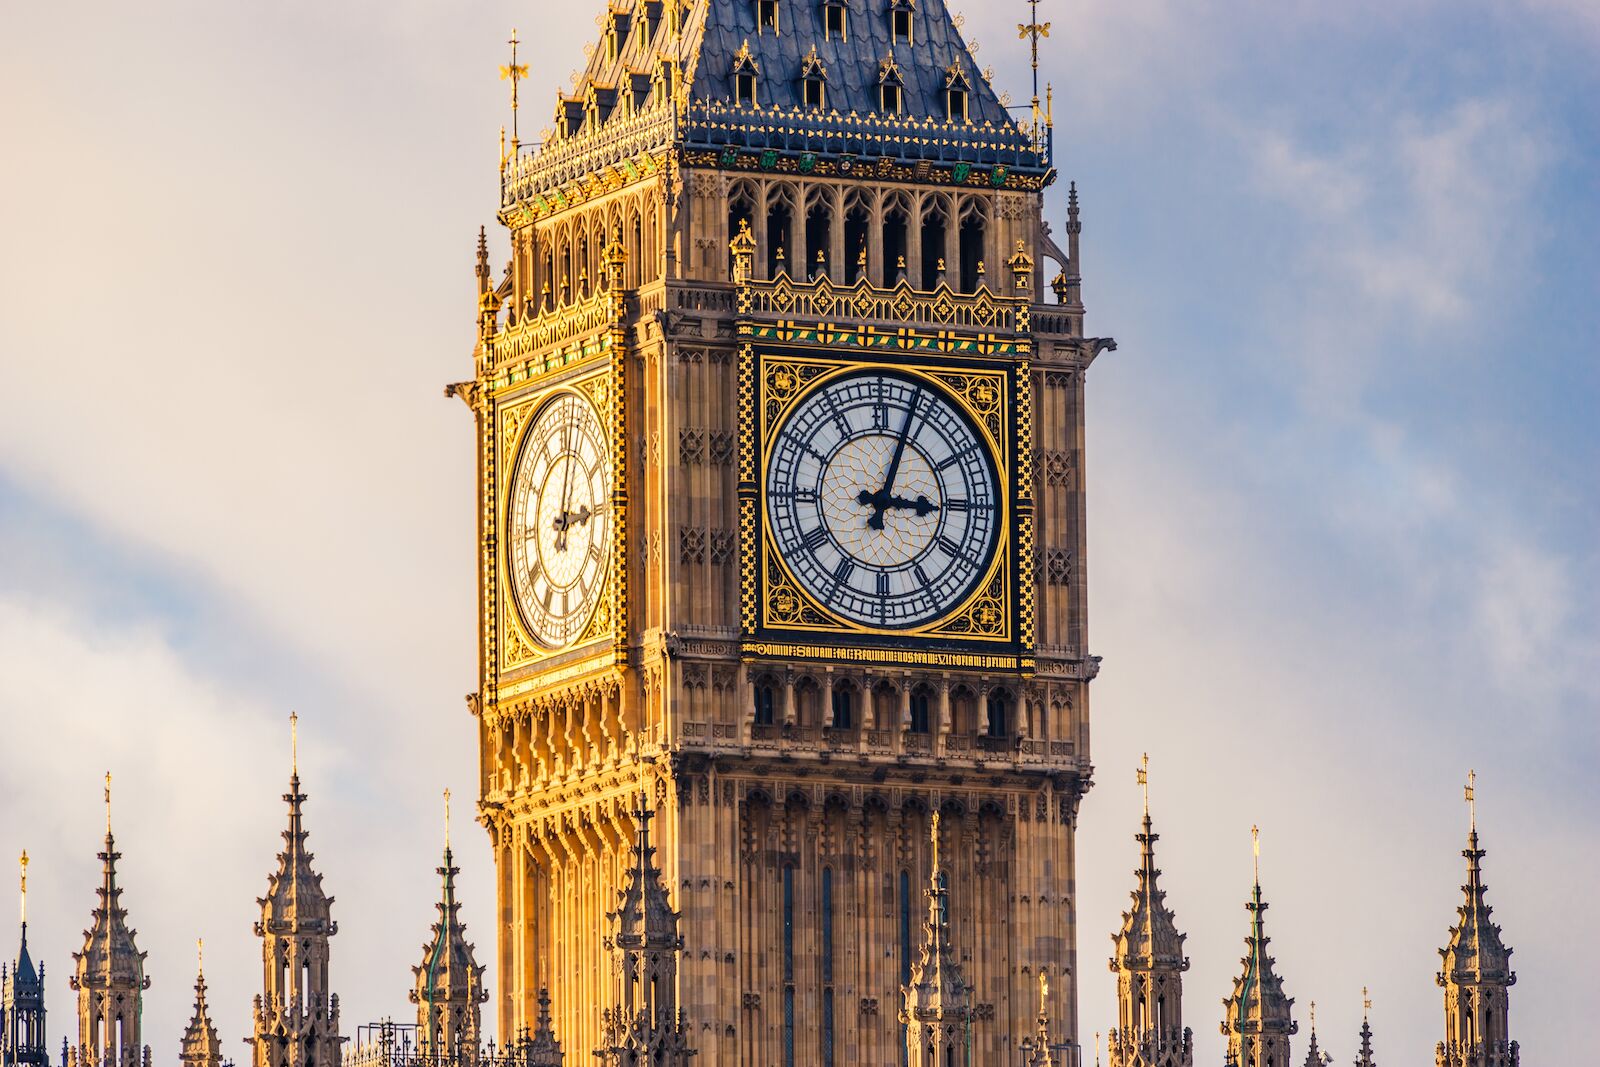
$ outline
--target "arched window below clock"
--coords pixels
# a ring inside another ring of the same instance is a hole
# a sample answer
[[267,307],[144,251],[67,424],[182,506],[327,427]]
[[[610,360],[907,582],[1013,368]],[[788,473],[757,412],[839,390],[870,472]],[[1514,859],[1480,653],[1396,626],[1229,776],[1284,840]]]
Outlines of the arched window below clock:
[[856,718],[856,689],[853,683],[846,681],[835,682],[833,688],[830,727],[837,730],[854,730]]
[[986,736],[993,738],[1003,738],[1008,736],[1011,705],[1010,693],[1002,689],[995,689],[989,693],[986,702]]
[[952,733],[969,737],[977,732],[977,695],[968,685],[962,684],[955,687],[951,692]]
[[932,692],[931,688],[925,685],[919,685],[912,691],[909,701],[909,731],[915,734],[926,734],[930,732],[930,712]]
[[884,680],[873,686],[871,707],[872,713],[871,721],[865,724],[873,729],[886,729],[897,720],[899,705],[899,693],[891,682]]
[[797,725],[804,727],[814,727],[820,725],[821,707],[821,691],[817,682],[809,676],[796,681],[794,692]]
[[776,687],[770,677],[763,677],[756,682],[754,693],[754,726],[771,726],[775,723]]

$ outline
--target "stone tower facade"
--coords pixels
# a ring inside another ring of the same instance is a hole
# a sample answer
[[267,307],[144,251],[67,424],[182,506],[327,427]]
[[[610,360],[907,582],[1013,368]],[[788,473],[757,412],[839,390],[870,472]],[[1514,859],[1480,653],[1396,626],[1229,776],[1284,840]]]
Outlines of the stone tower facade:
[[1124,913],[1121,930],[1113,936],[1115,951],[1108,965],[1118,978],[1119,1025],[1107,1035],[1110,1067],[1193,1067],[1192,1032],[1183,1022],[1183,975],[1190,963],[1184,952],[1185,934],[1179,932],[1158,882],[1160,871],[1155,864],[1154,847],[1157,840],[1147,806],[1141,833],[1137,834],[1141,859],[1130,909]]
[[[1445,1038],[1436,1049],[1437,1067],[1518,1067],[1519,1044],[1509,1036],[1509,991],[1517,978],[1509,963],[1512,950],[1503,944],[1500,927],[1492,921],[1482,874],[1484,851],[1480,848],[1474,815],[1467,847],[1462,853],[1469,867],[1464,896],[1448,946],[1440,950],[1443,964],[1436,980],[1444,992]],[[1468,799],[1472,802],[1472,786],[1468,786]]]
[[1054,179],[1048,123],[1019,128],[975,65],[943,0],[901,4],[617,0],[601,10],[602,37],[538,146],[523,146],[514,126],[503,164],[499,216],[511,243],[503,275],[480,244],[474,374],[449,388],[474,411],[478,476],[480,679],[470,699],[482,751],[480,813],[491,834],[498,872],[497,1012],[501,1034],[533,1027],[544,988],[568,1050],[605,1043],[591,1006],[608,1002],[618,949],[596,933],[632,868],[634,796],[655,798],[654,846],[686,948],[676,984],[701,1065],[898,1063],[905,1047],[897,1010],[914,961],[933,813],[946,820],[948,923],[972,991],[974,1059],[1002,1062],[1036,1029],[1038,973],[1051,975],[1048,1010],[1066,1044],[1076,1040],[1075,824],[1090,768],[1084,520],[1084,371],[1112,342],[1084,336],[1075,198],[1061,249],[1044,220],[1044,191]]
[[1293,1000],[1284,993],[1282,979],[1275,973],[1275,961],[1267,952],[1269,941],[1264,929],[1264,915],[1268,906],[1264,900],[1258,873],[1247,908],[1251,916],[1250,932],[1246,939],[1247,953],[1242,960],[1243,972],[1235,981],[1233,993],[1225,1002],[1225,1015],[1221,1030],[1227,1039],[1227,1067],[1290,1067],[1290,1039],[1299,1028],[1291,1016]]
[[127,926],[127,913],[121,904],[121,889],[117,883],[116,865],[121,856],[116,850],[110,819],[110,779],[107,775],[107,824],[104,849],[98,856],[102,863],[102,881],[91,927],[85,933],[85,948],[74,956],[76,967],[70,984],[78,994],[79,1038],[71,1053],[71,1063],[87,1067],[149,1067],[150,1052],[142,1041],[142,995],[151,983],[144,970],[145,954],[136,947],[135,931]]
[[330,991],[329,941],[339,928],[331,916],[332,897],[324,893],[321,876],[312,868],[302,810],[305,800],[296,766],[291,775],[289,792],[283,797],[290,811],[277,871],[269,876],[268,894],[257,901],[262,913],[254,931],[262,941],[264,985],[255,1003],[253,1032],[251,1040],[253,1067],[338,1067],[341,1056],[338,996]]
[[436,870],[442,879],[439,919],[432,927],[432,939],[424,945],[422,963],[413,968],[414,986],[410,993],[411,1002],[417,1006],[418,1054],[426,1060],[454,1063],[462,1067],[476,1067],[479,1050],[484,1038],[481,1025],[481,1006],[489,996],[484,984],[484,968],[476,962],[474,946],[467,941],[455,890],[455,879],[459,872],[447,841],[443,855],[443,865]]
[[209,1007],[207,1001],[207,988],[202,965],[197,968],[194,1013],[181,1041],[179,1059],[183,1067],[222,1067],[221,1043],[215,1026],[209,1015]]
[[30,956],[27,933],[27,870],[29,859],[25,851],[20,860],[21,929],[17,955],[9,968],[0,964],[0,1067],[48,1067],[49,1061],[46,1032],[45,969],[42,964],[36,965]]

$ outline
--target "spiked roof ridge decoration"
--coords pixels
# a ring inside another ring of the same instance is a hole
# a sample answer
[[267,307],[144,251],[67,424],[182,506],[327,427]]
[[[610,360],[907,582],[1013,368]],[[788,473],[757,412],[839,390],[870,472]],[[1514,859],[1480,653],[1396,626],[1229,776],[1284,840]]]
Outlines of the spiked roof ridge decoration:
[[145,953],[139,951],[136,944],[136,931],[126,926],[127,912],[121,905],[121,889],[117,883],[116,864],[122,855],[116,850],[111,821],[111,774],[105,775],[105,796],[107,823],[104,850],[96,856],[103,863],[102,882],[97,892],[99,902],[92,914],[92,927],[84,932],[85,942],[83,951],[73,955],[78,968],[70,983],[73,989],[137,991],[149,989],[150,981],[144,970]]
[[1119,932],[1113,935],[1115,955],[1111,962],[1112,971],[1122,967],[1132,970],[1158,969],[1181,972],[1188,970],[1190,963],[1183,950],[1187,935],[1177,930],[1174,912],[1165,904],[1165,892],[1158,887],[1160,871],[1155,862],[1154,846],[1159,837],[1154,831],[1148,801],[1148,755],[1138,771],[1140,785],[1146,789],[1142,832],[1136,835],[1141,851],[1140,867],[1136,871],[1137,885],[1131,892],[1132,907],[1122,914],[1123,923]]
[[561,1046],[554,1033],[551,1009],[551,999],[547,988],[541,987],[538,994],[538,1012],[535,1029],[522,1050],[520,1058],[523,1067],[564,1067],[564,1057]]
[[207,1000],[207,989],[203,969],[203,940],[197,943],[197,976],[196,980],[194,1013],[182,1039],[179,1058],[184,1067],[220,1067],[222,1061],[220,1040],[215,1027],[209,1016]]
[[1268,907],[1264,900],[1261,886],[1259,828],[1252,827],[1255,873],[1251,900],[1246,906],[1251,915],[1250,931],[1246,939],[1247,954],[1241,959],[1242,973],[1235,981],[1233,993],[1224,1003],[1226,1013],[1222,1029],[1229,1038],[1230,1054],[1239,1067],[1256,1062],[1251,1051],[1264,1045],[1278,1045],[1286,1054],[1288,1038],[1297,1032],[1298,1027],[1291,1017],[1293,999],[1285,994],[1282,979],[1276,974],[1274,958],[1267,952],[1270,941],[1264,931],[1264,915]]
[[285,846],[278,856],[278,870],[270,875],[268,893],[256,902],[263,908],[263,919],[257,930],[258,934],[308,933],[329,936],[337,933],[337,923],[331,919],[331,907],[335,899],[324,892],[321,875],[310,865],[315,855],[305,848],[308,833],[304,827],[302,808],[308,796],[301,791],[297,754],[297,715],[291,714],[292,769],[288,792],[282,796],[289,809],[288,826],[282,833]]
[[[440,917],[432,926],[432,939],[423,945],[422,963],[413,967],[416,986],[409,992],[411,1003],[419,1005],[420,1045],[430,1047],[436,1035],[458,1039],[467,1046],[477,1047],[477,1007],[489,998],[483,980],[485,968],[476,962],[474,947],[466,938],[454,881],[460,870],[454,865],[449,836],[449,790],[444,790],[446,825],[442,866],[436,869],[441,878],[441,898],[437,905]],[[431,1050],[442,1059],[454,1054],[453,1048]]]
[[[962,117],[949,115],[950,70],[974,71],[971,49],[944,0],[921,0],[908,8],[915,25],[909,40],[895,33],[888,4],[851,5],[848,34],[828,33],[823,2],[784,0],[791,11],[780,33],[762,28],[756,3],[613,0],[583,67],[557,95],[550,138],[518,149],[515,138],[504,172],[503,206],[542,199],[576,178],[676,144],[713,152],[774,152],[781,156],[874,157],[941,164],[946,180],[953,165],[997,169],[1000,181],[1037,189],[1053,180],[1049,147],[1027,122],[1018,122],[986,77],[966,75],[970,83]],[[884,113],[879,64],[897,54],[902,82],[897,115]],[[828,71],[826,109],[808,108],[806,78],[797,76],[814,50],[817,67]],[[754,70],[763,73],[755,102],[740,102],[739,73]],[[625,108],[608,105],[620,86],[632,97]]]

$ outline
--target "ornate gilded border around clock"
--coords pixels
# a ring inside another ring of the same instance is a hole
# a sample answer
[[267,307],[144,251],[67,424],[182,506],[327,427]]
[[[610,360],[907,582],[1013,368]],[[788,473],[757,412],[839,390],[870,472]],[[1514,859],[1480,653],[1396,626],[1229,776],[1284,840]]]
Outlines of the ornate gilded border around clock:
[[[595,610],[581,636],[566,648],[545,650],[526,631],[510,589],[504,549],[496,546],[493,564],[496,602],[499,608],[497,675],[502,679],[511,673],[611,637],[618,631],[622,610],[616,577],[620,569],[617,545],[612,543],[612,569]],[[587,398],[602,421],[613,419],[619,391],[613,384],[612,369],[608,366],[577,380],[564,380],[500,404],[496,408],[494,486],[496,523],[504,522],[509,510],[510,481],[531,416],[559,393],[575,392]],[[618,465],[617,442],[612,440],[613,486],[622,475]],[[495,530],[495,545],[501,545],[501,531]],[[618,526],[618,515],[613,515],[612,527]]]
[[[828,358],[757,349],[747,342],[740,353],[740,453],[741,619],[746,638],[778,635],[861,636],[888,639],[993,644],[1018,640],[1016,601],[1010,562],[1021,549],[1014,536],[1008,536],[1017,500],[1018,451],[1013,440],[1013,421],[1005,417],[1015,386],[1010,362],[964,363],[948,360],[905,361],[886,366],[882,361],[843,357]],[[1002,534],[987,571],[963,602],[945,616],[921,627],[898,629],[865,626],[834,615],[807,593],[793,577],[777,552],[760,499],[764,462],[774,433],[802,397],[834,378],[855,372],[892,369],[922,378],[945,392],[976,426],[997,459],[1003,507],[997,521]]]

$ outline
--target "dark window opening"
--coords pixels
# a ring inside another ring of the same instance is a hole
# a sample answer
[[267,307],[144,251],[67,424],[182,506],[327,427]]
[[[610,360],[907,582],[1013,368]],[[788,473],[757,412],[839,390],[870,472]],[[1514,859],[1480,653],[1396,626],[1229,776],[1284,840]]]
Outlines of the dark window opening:
[[805,107],[820,109],[825,106],[825,85],[821,78],[813,76],[805,79],[803,85]]
[[965,122],[968,118],[967,93],[960,89],[951,89],[948,93],[947,107],[948,117],[952,122]]
[[825,8],[825,38],[831,40],[837,37],[841,39],[845,38],[847,30],[847,15],[846,8],[841,3],[833,3]]
[[754,74],[748,73],[742,73],[736,76],[736,104],[743,106],[754,106],[756,102],[756,78]]
[[924,690],[918,690],[911,695],[909,704],[910,718],[909,728],[912,733],[925,734],[930,733],[930,721],[929,717],[930,707],[929,694]]
[[760,684],[755,688],[754,725],[767,726],[774,724],[775,714],[775,696],[774,687],[769,684]]
[[758,7],[758,31],[764,31],[769,29],[774,32],[778,32],[778,0],[759,0]]
[[792,215],[787,205],[780,202],[772,205],[769,209],[767,222],[768,278],[775,278],[779,273],[790,269],[786,261],[787,256],[792,249]]
[[885,214],[882,240],[884,259],[884,271],[886,283],[897,283],[906,276],[907,233],[908,227],[906,216],[898,210],[893,210]]
[[904,9],[896,9],[891,15],[893,39],[897,42],[910,42],[912,38],[912,11]]
[[931,291],[942,281],[945,270],[946,223],[941,215],[934,213],[924,217],[921,229],[922,256],[921,269],[922,289]]
[[806,222],[806,262],[812,273],[812,277],[826,274],[828,270],[827,256],[831,243],[831,215],[826,206],[819,204],[809,211]]
[[902,92],[900,86],[890,83],[885,83],[880,87],[881,93],[881,110],[890,114],[900,114],[902,107]]
[[987,735],[992,738],[1002,738],[1007,735],[1008,725],[1009,700],[1005,694],[1000,692],[990,693],[987,702]]
[[846,214],[844,233],[846,254],[845,275],[846,284],[854,285],[867,275],[869,216],[863,208],[857,207]]
[[983,221],[977,218],[969,218],[961,224],[959,249],[960,261],[960,286],[961,292],[970,294],[976,292],[982,279],[983,257],[985,238],[985,227]]
[[853,728],[854,720],[854,690],[847,687],[835,688],[832,694],[832,728],[847,730]]

